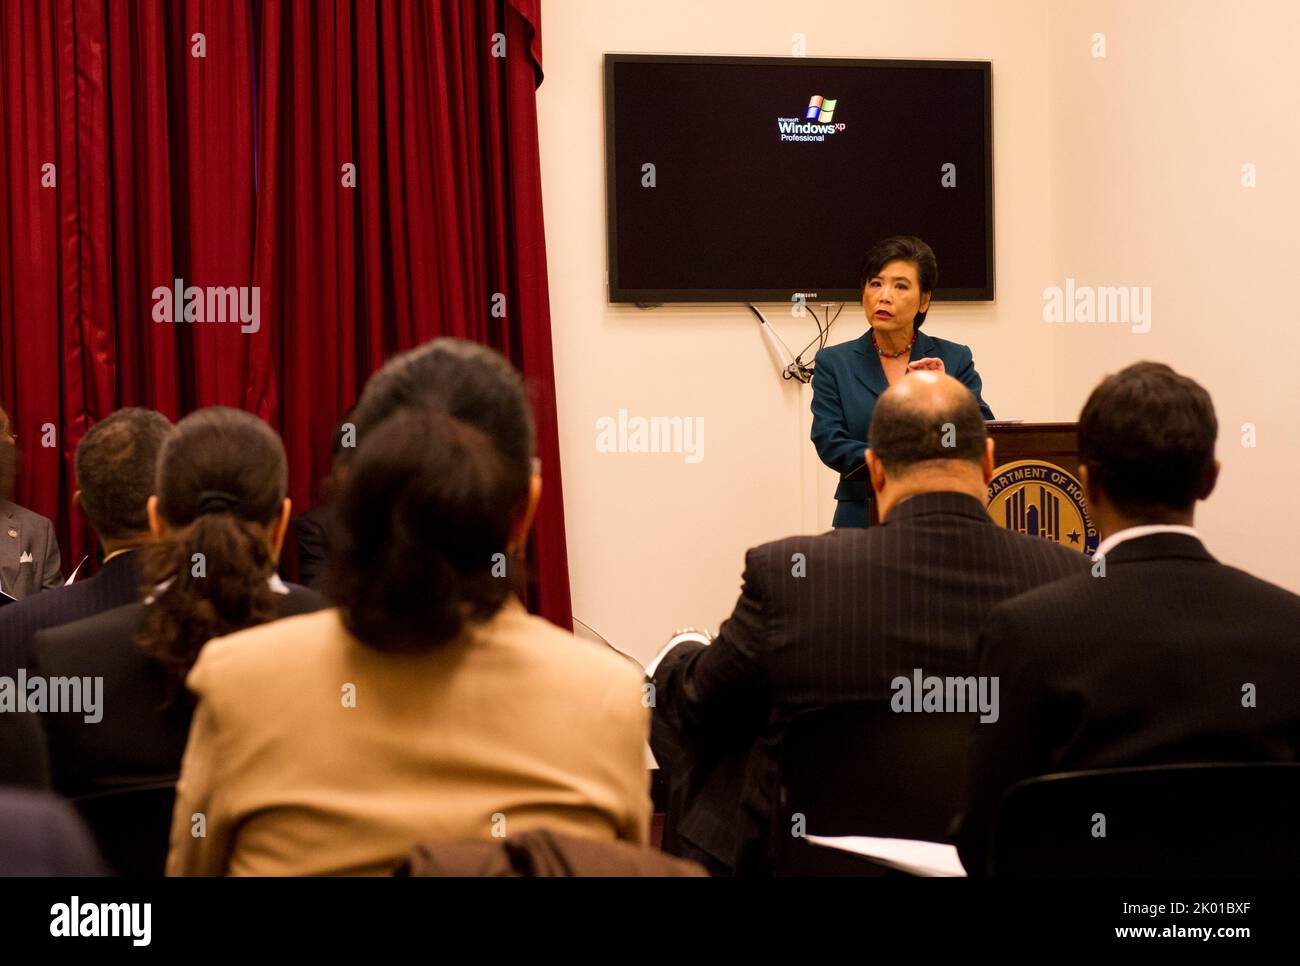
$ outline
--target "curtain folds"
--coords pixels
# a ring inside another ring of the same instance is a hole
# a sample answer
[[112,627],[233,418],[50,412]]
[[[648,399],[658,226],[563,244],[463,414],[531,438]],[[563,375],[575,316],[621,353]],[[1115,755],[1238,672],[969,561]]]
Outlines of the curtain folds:
[[[122,405],[148,405],[174,418],[203,405],[233,405],[255,413],[280,430],[288,455],[295,513],[310,507],[330,461],[331,429],[370,375],[388,356],[443,334],[473,339],[500,349],[524,372],[533,402],[545,482],[531,551],[533,608],[562,626],[571,625],[540,187],[535,92],[542,75],[538,0],[190,0],[126,4],[89,0],[35,0],[0,5],[0,395],[15,424],[20,454],[16,500],[56,520],[68,570],[91,550],[93,538],[72,506],[72,455],[87,427]],[[160,322],[160,290],[176,291],[177,280],[203,294],[205,321],[187,322],[182,301]],[[212,321],[227,309],[254,308],[253,321]]]

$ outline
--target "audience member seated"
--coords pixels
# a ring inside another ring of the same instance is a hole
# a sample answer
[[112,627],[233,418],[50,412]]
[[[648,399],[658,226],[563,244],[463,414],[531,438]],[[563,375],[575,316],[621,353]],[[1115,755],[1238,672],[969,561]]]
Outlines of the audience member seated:
[[141,580],[137,549],[152,540],[145,506],[153,489],[158,452],[172,425],[163,415],[151,410],[133,407],[118,410],[91,428],[78,445],[75,458],[77,489],[73,498],[98,536],[104,555],[99,572],[0,609],[0,675],[11,676],[32,661],[32,641],[37,631],[84,618],[139,600]]
[[16,437],[12,432],[8,415],[0,408],[0,594],[5,595],[0,601],[22,600],[44,590],[62,585],[60,556],[53,523],[48,519],[11,501],[17,465]]
[[147,517],[156,541],[138,551],[148,594],[144,600],[36,634],[36,671],[47,678],[63,676],[103,681],[91,713],[49,712],[43,716],[55,789],[70,796],[153,783],[177,776],[194,705],[182,682],[208,639],[323,605],[315,591],[285,586],[274,573],[289,518],[286,459],[280,439],[266,423],[243,411],[213,406],[183,418],[165,440],[158,457],[157,492],[147,500]]
[[1022,779],[1056,772],[1190,762],[1295,762],[1300,754],[1300,698],[1293,684],[1300,679],[1300,597],[1214,559],[1193,527],[1195,503],[1211,495],[1220,469],[1214,451],[1218,427],[1211,399],[1201,386],[1164,365],[1144,361],[1107,378],[1090,395],[1078,423],[1080,478],[1093,519],[1102,536],[1091,572],[1069,577],[1007,602],[991,612],[979,638],[979,674],[999,677],[1001,708],[997,723],[978,725],[973,736],[967,806],[960,836],[962,862],[973,875],[984,869],[996,810],[1005,790]]
[[53,794],[27,789],[0,787],[0,877],[103,876],[106,871],[98,850],[85,824],[70,805]]
[[712,644],[681,643],[651,668],[655,690],[651,745],[660,764],[675,763],[668,771],[671,828],[664,837],[677,853],[701,862],[715,874],[770,872],[768,830],[774,802],[779,746],[785,723],[800,710],[852,701],[891,701],[895,676],[972,674],[979,620],[995,604],[1035,586],[1087,568],[1085,557],[1050,542],[999,528],[986,514],[987,487],[994,465],[993,449],[975,396],[949,375],[915,371],[880,395],[870,429],[871,448],[865,455],[883,523],[868,529],[839,529],[822,535],[786,538],[747,552],[741,597]]
[[[443,338],[397,357],[372,377],[354,415],[359,448],[350,454],[338,497],[338,541],[325,590],[338,608],[215,640],[205,648],[187,682],[199,701],[180,781],[168,865],[169,874],[391,874],[419,841],[471,839],[492,842],[538,828],[600,840],[648,841],[650,810],[645,752],[649,723],[639,670],[603,646],[582,640],[528,613],[516,595],[522,585],[526,539],[540,494],[532,424],[522,380],[502,356],[475,344]],[[192,834],[198,814],[204,816],[203,836]]]
[[330,554],[330,532],[333,517],[332,494],[338,482],[341,465],[340,457],[343,450],[354,446],[355,429],[350,408],[343,416],[333,432],[332,445],[332,473],[323,483],[317,505],[292,521],[292,532],[295,542],[298,576],[301,583],[314,589],[321,589]]

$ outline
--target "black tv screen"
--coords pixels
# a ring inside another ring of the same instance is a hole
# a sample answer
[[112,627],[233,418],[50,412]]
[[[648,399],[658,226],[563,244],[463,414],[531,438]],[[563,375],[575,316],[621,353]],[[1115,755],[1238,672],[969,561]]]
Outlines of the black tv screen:
[[992,207],[991,72],[990,62],[676,56],[605,54],[605,70],[609,293],[611,302],[788,301],[798,293],[821,301],[858,300],[861,259],[872,242],[896,234],[918,235],[934,248],[939,266],[938,299],[992,300],[994,291]]

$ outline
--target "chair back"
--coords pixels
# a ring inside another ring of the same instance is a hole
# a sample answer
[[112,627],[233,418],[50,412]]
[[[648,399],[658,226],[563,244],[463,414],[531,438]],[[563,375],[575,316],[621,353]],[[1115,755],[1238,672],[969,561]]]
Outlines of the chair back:
[[72,802],[90,829],[114,875],[133,877],[151,877],[164,875],[175,797],[175,778],[121,789],[95,793],[77,798]]
[[893,711],[887,701],[847,703],[803,712],[791,720],[782,738],[780,760],[780,789],[770,841],[775,874],[865,874],[863,863],[843,861],[837,851],[811,845],[794,834],[799,822],[805,835],[841,836],[850,835],[948,841],[950,825],[960,805],[968,740],[978,716],[966,713],[902,713]]
[[1293,875],[1300,866],[1300,763],[1206,763],[1088,771],[1043,776],[1019,782],[1006,793],[1000,807],[992,838],[990,874],[1009,876],[1191,876]]

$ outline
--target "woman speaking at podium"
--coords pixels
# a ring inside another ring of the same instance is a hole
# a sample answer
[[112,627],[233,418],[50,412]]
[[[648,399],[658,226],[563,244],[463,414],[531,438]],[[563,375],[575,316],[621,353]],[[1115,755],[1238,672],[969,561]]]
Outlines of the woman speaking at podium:
[[867,438],[876,400],[884,390],[914,370],[928,369],[948,373],[968,387],[974,395],[986,420],[994,417],[981,395],[982,384],[968,346],[920,333],[937,281],[938,263],[930,246],[914,236],[895,236],[876,243],[864,257],[860,281],[868,329],[859,339],[821,349],[815,357],[811,438],[822,461],[842,476],[836,491],[837,508],[832,522],[835,528],[870,526],[869,481],[846,481],[842,477],[863,464],[869,443]]

